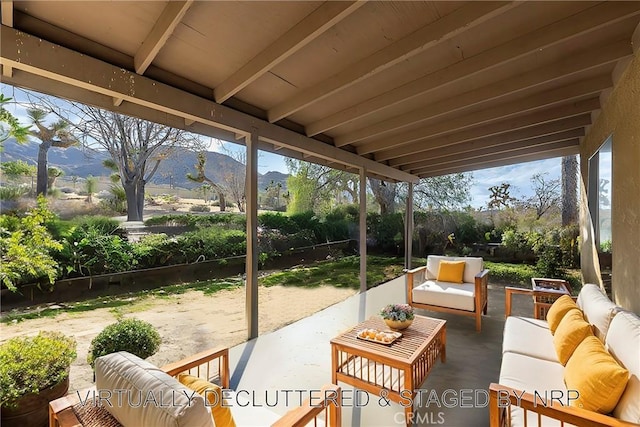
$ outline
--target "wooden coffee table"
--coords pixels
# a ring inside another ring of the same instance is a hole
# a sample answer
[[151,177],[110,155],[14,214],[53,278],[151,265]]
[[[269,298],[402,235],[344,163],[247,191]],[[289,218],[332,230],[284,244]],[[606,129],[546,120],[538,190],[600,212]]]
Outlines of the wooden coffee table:
[[413,408],[413,399],[418,388],[422,385],[438,358],[444,363],[446,359],[446,321],[422,316],[416,316],[410,328],[401,331],[403,335],[390,345],[366,341],[356,338],[357,332],[363,329],[372,328],[383,330],[389,329],[380,317],[375,317],[359,324],[331,340],[332,356],[332,382],[337,385],[338,380],[379,396],[384,391],[386,399],[402,404],[404,408],[407,425],[411,424]]

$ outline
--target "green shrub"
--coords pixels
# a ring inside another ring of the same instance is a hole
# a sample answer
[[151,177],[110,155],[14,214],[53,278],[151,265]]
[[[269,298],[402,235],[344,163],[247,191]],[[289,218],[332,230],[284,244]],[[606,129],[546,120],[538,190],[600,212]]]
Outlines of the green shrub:
[[220,214],[207,215],[175,214],[163,215],[147,219],[144,224],[147,226],[186,226],[194,229],[207,227],[215,225],[224,225],[229,228],[242,229],[246,228],[246,216],[235,213],[218,213]]
[[138,243],[132,246],[134,256],[136,260],[139,269],[152,268],[165,265],[169,265],[182,262],[181,258],[178,258],[180,249],[176,238],[170,238],[165,234],[151,234],[142,237]]
[[178,237],[177,241],[177,245],[183,258],[181,262],[189,263],[204,259],[208,260],[240,255],[246,254],[246,235],[244,231],[238,230],[231,230],[212,226],[195,231],[186,233]]
[[37,336],[12,338],[0,346],[0,407],[14,407],[14,401],[21,396],[31,393],[37,393],[41,390],[58,384],[68,378],[70,365],[76,359],[76,341],[59,333],[49,332],[40,332]]
[[189,209],[190,212],[210,212],[210,207],[206,205],[192,205]]
[[51,254],[56,251],[62,249],[62,245],[52,237],[46,226],[55,220],[55,214],[48,209],[46,199],[40,195],[37,201],[37,206],[29,211],[24,217],[17,220],[7,215],[0,216],[0,282],[12,291],[16,292],[18,285],[33,282],[52,285],[57,277],[58,264]]
[[66,240],[63,248],[56,254],[56,258],[63,269],[62,274],[66,276],[94,275],[127,271],[133,269],[137,263],[133,251],[133,245],[126,240],[117,235],[102,234],[99,230],[93,228],[86,230],[77,227]]
[[133,318],[129,318],[110,325],[105,328],[93,339],[91,343],[87,360],[90,365],[94,367],[96,358],[119,351],[126,351],[144,359],[156,353],[161,342],[160,336],[154,326],[147,322]]
[[567,273],[563,266],[562,259],[562,251],[558,246],[552,245],[546,245],[540,250],[535,269],[538,277],[561,279],[567,279]]
[[369,214],[367,218],[367,230],[369,236],[375,239],[378,249],[385,252],[397,253],[403,244],[404,238],[404,221],[403,214],[399,213],[382,215],[378,214]]
[[288,216],[278,213],[274,213],[266,212],[259,215],[258,218],[259,223],[262,227],[267,229],[278,230],[282,233],[287,234],[291,234],[299,232],[300,228],[297,223]]
[[0,200],[5,201],[13,201],[17,200],[21,197],[24,196],[30,192],[30,188],[27,186],[22,185],[18,186],[0,186]]
[[495,279],[516,284],[527,286],[531,284],[531,278],[538,277],[534,266],[526,264],[517,264],[485,262],[485,268],[490,269],[490,280]]

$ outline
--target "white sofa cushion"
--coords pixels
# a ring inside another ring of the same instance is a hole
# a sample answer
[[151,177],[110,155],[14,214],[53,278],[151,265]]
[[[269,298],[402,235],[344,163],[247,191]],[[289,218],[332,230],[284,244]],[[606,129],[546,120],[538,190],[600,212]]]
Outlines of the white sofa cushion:
[[412,290],[413,302],[418,303],[427,304],[470,311],[474,311],[475,303],[475,284],[471,283],[465,283],[461,284],[444,282],[433,280],[428,280]]
[[553,339],[546,321],[530,318],[509,316],[505,322],[503,344],[503,354],[507,352],[511,352],[558,363],[557,354],[553,343]]
[[177,427],[213,427],[213,420],[210,413],[205,406],[203,397],[181,384],[174,378],[148,362],[126,352],[118,352],[97,358],[95,363],[96,389],[105,396],[111,392],[111,406],[103,399],[100,403],[124,426],[149,426],[162,427],[166,426]]
[[[537,393],[537,400],[542,406],[542,399],[550,399],[552,390],[555,397],[561,397],[563,404],[567,404],[567,397],[575,397],[575,393],[569,395],[563,380],[563,372],[564,368],[560,363],[539,359],[516,353],[506,352],[503,356],[499,383],[503,385],[532,394]],[[511,405],[511,427],[525,426],[524,412],[521,408]],[[527,426],[538,426],[537,413],[530,410],[527,414]],[[543,416],[541,425],[545,427],[561,426],[560,422]],[[560,405],[556,400],[553,405]],[[564,426],[571,426],[565,422]]]
[[632,313],[623,311],[618,313],[612,320],[607,333],[605,343],[608,350],[615,359],[629,371],[630,377],[626,387],[617,405],[613,410],[613,414],[616,418],[638,424],[640,424],[640,318]]
[[465,261],[465,267],[463,275],[463,281],[466,283],[475,283],[475,276],[483,271],[483,258],[479,257],[453,257],[445,256],[429,255],[427,258],[427,271],[426,278],[429,280],[434,280],[437,278],[440,260],[451,261]]
[[612,302],[601,290],[596,284],[585,284],[580,291],[577,302],[578,307],[582,310],[585,318],[593,327],[593,331],[595,336],[604,342],[610,322],[613,318],[621,309]]

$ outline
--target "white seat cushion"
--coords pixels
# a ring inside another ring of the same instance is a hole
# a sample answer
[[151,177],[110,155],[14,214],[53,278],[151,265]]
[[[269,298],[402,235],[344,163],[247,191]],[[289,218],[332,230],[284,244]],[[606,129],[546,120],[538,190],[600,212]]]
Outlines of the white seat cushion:
[[463,275],[463,281],[466,283],[475,283],[475,276],[483,271],[483,258],[479,257],[451,257],[445,256],[429,255],[427,258],[427,271],[426,278],[429,280],[436,280],[438,273],[440,261],[444,260],[447,261],[465,261],[465,267]]
[[471,283],[455,284],[456,283],[441,282],[434,280],[428,280],[414,288],[412,292],[413,302],[439,306],[469,311],[473,312],[475,305],[475,284]]
[[100,403],[124,426],[189,427],[213,427],[213,420],[210,413],[205,406],[203,397],[183,385],[160,369],[136,356],[126,352],[118,352],[97,358],[95,364],[96,388],[103,398],[110,394],[111,406],[102,399]]
[[621,309],[612,302],[601,290],[596,284],[585,284],[581,289],[577,300],[577,304],[582,311],[586,320],[593,326],[594,334],[599,339],[604,342],[606,334],[612,319]]
[[557,354],[553,343],[553,339],[546,321],[531,318],[515,317],[510,317],[505,320],[503,347],[503,354],[507,352],[516,353],[536,358],[554,362],[558,362]]
[[630,377],[624,392],[613,411],[613,415],[617,418],[640,425],[640,318],[634,314],[629,312],[619,312],[612,320],[607,333],[605,343],[608,350],[615,359],[629,371]]
[[[564,367],[559,363],[535,358],[515,353],[508,352],[503,354],[499,384],[519,390],[518,394],[524,391],[533,395],[541,406],[544,399],[550,399],[553,391],[554,397],[561,398],[563,405],[567,405],[569,397],[576,398],[575,393],[569,394],[564,383],[563,376]],[[540,425],[537,419],[538,414],[532,411],[527,411],[527,426],[555,427],[560,426],[561,422],[543,416]],[[520,408],[511,405],[511,427],[520,427],[525,425],[524,411]],[[561,405],[556,399],[552,405]],[[571,426],[565,422],[564,426]]]

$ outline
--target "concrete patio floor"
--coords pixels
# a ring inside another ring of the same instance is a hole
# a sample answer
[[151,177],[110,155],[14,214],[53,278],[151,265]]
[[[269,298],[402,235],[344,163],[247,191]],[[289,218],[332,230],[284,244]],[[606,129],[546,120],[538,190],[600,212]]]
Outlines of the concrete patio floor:
[[[305,390],[308,397],[308,391],[318,389],[324,384],[331,382],[331,364],[330,341],[334,336],[364,320],[377,315],[380,309],[388,303],[406,303],[404,275],[368,291],[354,296],[283,328],[230,349],[231,387],[236,390],[245,390],[252,395],[254,405],[274,405],[270,410],[282,414],[298,403],[299,392],[290,392],[289,408],[285,404],[285,390]],[[482,332],[475,333],[474,318],[419,310],[418,314],[447,320],[447,358],[444,364],[438,361],[422,386],[422,399],[414,404],[417,413],[415,425],[472,426],[488,426],[488,385],[498,379],[501,360],[502,335],[504,322],[504,286],[489,284],[488,316],[483,316]],[[356,407],[355,389],[340,382],[344,392],[342,426],[383,426],[404,425],[404,413],[402,405],[389,403],[377,396],[360,393],[362,407]],[[533,309],[531,299],[525,296],[518,296],[514,301],[513,314],[531,316]]]

